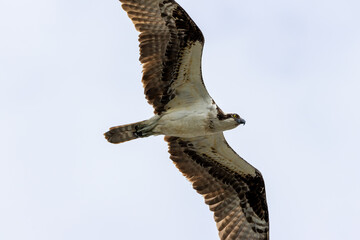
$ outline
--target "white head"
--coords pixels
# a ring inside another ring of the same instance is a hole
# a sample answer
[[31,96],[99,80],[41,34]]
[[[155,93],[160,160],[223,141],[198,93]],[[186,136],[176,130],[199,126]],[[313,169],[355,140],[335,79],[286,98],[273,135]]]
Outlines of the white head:
[[217,129],[220,130],[224,131],[225,130],[229,130],[234,128],[240,125],[241,124],[245,125],[246,121],[239,116],[239,115],[234,113],[228,114],[224,114],[221,112],[220,111],[217,115],[218,123],[219,125]]

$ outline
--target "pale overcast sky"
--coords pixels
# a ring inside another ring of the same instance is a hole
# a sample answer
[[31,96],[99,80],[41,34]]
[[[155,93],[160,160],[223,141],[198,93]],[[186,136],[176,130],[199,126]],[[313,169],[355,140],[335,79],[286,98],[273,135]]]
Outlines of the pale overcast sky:
[[[138,58],[137,33],[117,0],[0,0],[0,147],[0,240],[117,240],[122,239],[181,240],[218,239],[215,223],[201,196],[196,193],[170,160],[163,137],[152,137],[117,145],[108,144],[102,135],[109,127],[147,119],[152,115],[152,109],[145,101],[141,81],[141,68]],[[225,112],[238,112],[248,123],[225,134],[230,145],[243,157],[262,172],[265,180],[270,214],[271,238],[275,240],[302,240],[306,239],[349,240],[358,239],[360,183],[360,95],[360,2],[356,0],[275,0],[271,1],[227,0],[178,0],[202,30],[206,40],[203,58],[203,74],[208,91]]]

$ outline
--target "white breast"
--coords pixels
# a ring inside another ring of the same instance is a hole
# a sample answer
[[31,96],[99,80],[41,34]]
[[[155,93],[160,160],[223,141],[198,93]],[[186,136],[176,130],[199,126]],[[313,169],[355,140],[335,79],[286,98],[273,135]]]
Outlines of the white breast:
[[193,106],[190,108],[178,109],[175,111],[170,111],[165,114],[161,117],[157,123],[157,126],[153,130],[154,133],[159,134],[168,135],[166,136],[189,137],[204,136],[213,133],[209,129],[210,120],[213,116],[214,109],[212,108],[201,106],[197,107]]

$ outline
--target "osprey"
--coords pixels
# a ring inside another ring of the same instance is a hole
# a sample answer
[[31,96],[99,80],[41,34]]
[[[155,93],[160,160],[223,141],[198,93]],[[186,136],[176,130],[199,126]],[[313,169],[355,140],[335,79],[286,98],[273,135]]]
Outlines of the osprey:
[[113,127],[104,134],[107,140],[112,143],[120,143],[138,138],[142,138],[154,135],[165,135],[165,139],[168,143],[170,156],[176,166],[192,184],[194,189],[203,196],[214,216],[221,240],[230,240],[269,239],[269,231],[268,214],[264,183],[261,173],[242,158],[229,146],[224,137],[223,131],[232,129],[246,122],[237,114],[225,114],[217,105],[208,93],[203,82],[201,70],[201,59],[204,42],[204,38],[200,30],[182,7],[172,0],[120,0],[123,7],[139,32],[140,52],[140,60],[143,66],[143,73],[142,80],[147,100],[154,108],[154,116],[147,120],[131,124]]

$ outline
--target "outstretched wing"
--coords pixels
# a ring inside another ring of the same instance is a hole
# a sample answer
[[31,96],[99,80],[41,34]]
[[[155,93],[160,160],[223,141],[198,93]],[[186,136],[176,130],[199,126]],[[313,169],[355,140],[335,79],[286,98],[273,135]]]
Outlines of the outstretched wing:
[[262,240],[269,239],[269,233],[268,214],[264,182],[260,172],[235,153],[227,143],[222,133],[200,137],[191,138],[165,137],[169,144],[169,149],[170,157],[178,168],[188,180],[192,183],[195,190],[204,196],[205,202],[213,212],[221,240]]
[[185,106],[200,102],[211,104],[211,99],[206,90],[202,80],[201,69],[201,60],[204,38],[200,30],[184,10],[174,0],[120,0],[123,8],[125,10],[139,32],[140,52],[140,60],[143,66],[143,75],[142,80],[146,97],[149,103],[153,105],[155,112],[159,114],[164,111],[179,106]]

